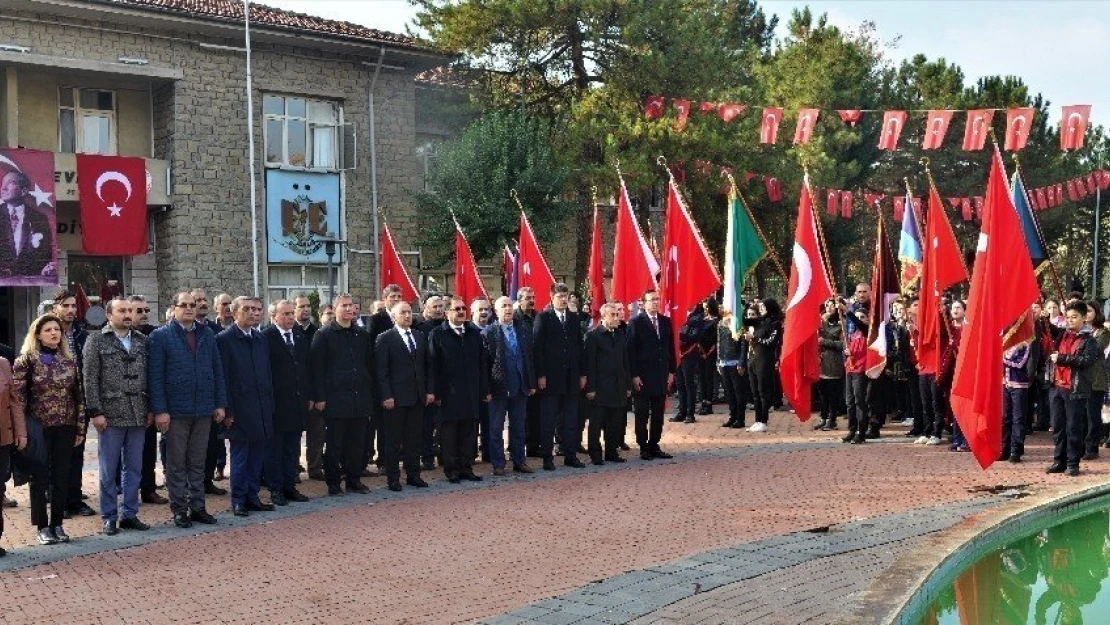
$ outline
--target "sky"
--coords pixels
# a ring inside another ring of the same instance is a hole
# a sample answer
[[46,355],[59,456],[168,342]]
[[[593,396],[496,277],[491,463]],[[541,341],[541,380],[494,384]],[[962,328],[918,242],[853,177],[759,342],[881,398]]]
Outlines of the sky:
[[[827,13],[831,24],[855,30],[864,21],[875,22],[877,38],[888,44],[887,53],[895,63],[921,52],[931,59],[942,57],[962,67],[969,83],[983,76],[996,74],[1021,76],[1034,93],[1040,92],[1052,103],[1051,116],[1058,119],[1060,104],[1092,104],[1092,122],[1110,126],[1110,82],[1103,77],[1106,59],[1110,59],[1110,0],[824,0],[807,2],[794,0],[763,0],[764,12],[780,15],[779,35],[783,36],[791,11],[809,5],[815,13]],[[403,33],[417,11],[407,0],[263,0],[259,3],[328,18],[344,20],[387,31]]]

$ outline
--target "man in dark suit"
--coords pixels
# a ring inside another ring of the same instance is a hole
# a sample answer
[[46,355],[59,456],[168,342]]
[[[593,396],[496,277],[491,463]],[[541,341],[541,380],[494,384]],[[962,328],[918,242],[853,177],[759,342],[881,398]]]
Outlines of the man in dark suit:
[[[383,309],[375,311],[369,318],[369,323],[367,327],[372,343],[376,344],[378,336],[395,326],[390,312],[394,306],[402,300],[403,292],[400,286],[396,284],[390,284],[383,288],[382,295]],[[377,464],[380,466],[383,460],[381,446],[382,442],[381,427],[382,409],[380,404],[375,403],[374,411],[368,424],[364,476],[373,474],[369,468],[377,450],[378,454]]]
[[400,482],[399,457],[403,454],[407,485],[421,488],[429,486],[421,477],[420,453],[424,408],[434,402],[434,377],[429,369],[427,340],[423,332],[412,329],[412,309],[407,302],[399,302],[392,310],[395,326],[378,337],[376,347],[377,379],[383,412],[382,422],[383,450],[389,490],[397,492],[403,490]]
[[[527,398],[526,415],[526,452],[528,457],[543,457],[540,448],[540,394],[532,394]],[[537,312],[535,308],[535,293],[533,287],[520,287],[517,293],[516,309],[513,316],[515,322],[523,324],[529,332],[533,331]]]
[[309,499],[296,489],[301,437],[311,401],[311,385],[308,370],[310,344],[295,320],[294,304],[286,300],[280,300],[271,305],[271,324],[261,333],[269,344],[271,377],[273,382],[275,405],[273,422],[274,435],[270,443],[265,465],[266,482],[271,492],[271,501],[276,505],[286,505],[288,501],[305,502]]
[[261,475],[270,440],[273,436],[274,392],[271,374],[269,344],[254,328],[261,317],[261,300],[250,296],[239,296],[233,300],[231,308],[236,324],[218,334],[216,341],[219,349],[228,392],[228,409],[224,422],[231,452],[231,502],[233,514],[247,517],[251,511],[273,511],[275,505],[262,502],[259,497]]
[[474,474],[472,466],[479,408],[490,400],[487,368],[480,330],[467,322],[468,310],[463,299],[453,296],[449,301],[445,323],[433,329],[428,339],[432,376],[435,382],[434,393],[438,407],[437,418],[443,471],[450,482],[457,483],[462,479],[479,482],[482,478]]
[[[620,314],[615,304],[607,303],[600,307],[602,322],[586,334],[583,358],[583,374],[586,380],[585,391],[590,413],[589,419],[588,448],[592,463],[601,466],[605,461],[616,462],[625,462],[619,454],[627,402],[632,390],[632,383],[628,354],[626,333],[620,330]],[[604,431],[605,445],[603,455],[600,438]]]
[[577,457],[580,436],[578,402],[580,390],[581,327],[577,314],[568,309],[569,288],[562,282],[551,286],[551,306],[537,316],[534,326],[534,361],[541,404],[541,450],[545,470],[554,470],[553,449],[556,427],[562,432],[560,451],[566,466],[581,468],[585,466]]
[[310,352],[310,374],[312,378],[314,409],[324,415],[326,430],[326,449],[324,457],[324,468],[329,495],[343,495],[341,482],[345,477],[347,492],[368,493],[369,489],[361,481],[361,472],[364,465],[365,423],[370,417],[375,393],[372,376],[375,366],[373,348],[367,332],[353,324],[356,313],[352,297],[348,294],[339,294],[334,299],[335,318],[315,333]]
[[23,172],[9,171],[0,178],[0,212],[4,218],[0,222],[0,278],[55,276],[57,272],[53,256],[54,234],[47,218],[35,209],[35,202],[28,199],[32,186],[31,181]]
[[660,297],[657,291],[646,291],[642,298],[643,312],[632,319],[628,326],[629,359],[632,372],[635,404],[635,428],[641,459],[672,458],[660,449],[659,442],[662,432],[666,393],[674,385],[675,353],[671,322],[669,318],[659,313]]
[[530,328],[520,321],[514,320],[513,304],[510,298],[504,296],[497,299],[494,306],[498,319],[482,331],[483,342],[487,355],[491,396],[488,446],[494,475],[504,475],[506,461],[504,435],[506,416],[509,424],[509,448],[514,472],[529,473],[534,471],[526,464],[525,447],[525,412],[527,399],[535,394],[536,380],[532,354],[532,337]]
[[[226,490],[216,485],[215,481],[222,481],[226,478],[225,471],[227,458],[226,433],[226,425],[221,424],[212,426],[209,431],[209,437],[205,468],[205,494],[221,496],[227,494]],[[227,328],[208,316],[211,310],[210,303],[205,290],[197,288],[190,291],[196,304],[196,323],[208,327],[217,336]]]
[[[420,453],[424,470],[434,470],[436,457],[439,455],[436,449],[436,428],[438,407],[432,404],[425,407],[424,412]],[[443,296],[431,294],[425,298],[420,319],[414,320],[413,328],[422,332],[427,337],[434,328],[442,324],[445,319],[444,309],[448,300]]]
[[[308,477],[315,480],[324,481],[323,465],[323,454],[325,439],[325,428],[323,415],[310,407],[306,415],[305,429],[306,433],[306,462]],[[306,344],[310,347],[315,334],[319,327],[312,319],[312,313],[311,300],[305,294],[295,297],[294,306],[296,325],[304,335]]]

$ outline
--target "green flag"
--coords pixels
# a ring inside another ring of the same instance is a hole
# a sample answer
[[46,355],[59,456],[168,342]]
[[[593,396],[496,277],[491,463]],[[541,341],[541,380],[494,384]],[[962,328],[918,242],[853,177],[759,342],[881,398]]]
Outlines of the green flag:
[[729,197],[727,239],[724,260],[724,279],[722,307],[733,313],[728,323],[734,335],[740,335],[743,315],[741,307],[743,285],[747,276],[768,253],[767,248],[755,226],[752,217],[739,195],[733,182]]

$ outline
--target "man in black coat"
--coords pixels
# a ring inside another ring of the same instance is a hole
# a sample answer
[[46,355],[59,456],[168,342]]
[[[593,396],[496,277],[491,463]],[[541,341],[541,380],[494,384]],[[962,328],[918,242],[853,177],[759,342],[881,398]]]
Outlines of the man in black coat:
[[450,483],[457,483],[462,479],[481,482],[481,477],[474,474],[472,466],[480,405],[490,401],[487,367],[480,329],[467,323],[468,311],[465,301],[453,296],[449,301],[445,323],[432,330],[428,340],[432,375],[437,406],[437,421],[443,470]]
[[[526,412],[526,457],[543,457],[540,448],[540,394],[531,394],[527,399]],[[533,287],[520,287],[517,292],[516,309],[513,316],[515,321],[523,324],[530,333],[534,330],[534,324],[537,314],[535,307],[535,293]]]
[[561,450],[566,466],[580,468],[585,466],[577,457],[580,435],[578,407],[580,390],[581,328],[578,315],[568,309],[569,288],[562,282],[551,286],[551,306],[538,315],[534,324],[534,361],[540,398],[541,422],[540,448],[545,470],[554,470],[553,447],[556,429],[562,431]]
[[659,313],[660,297],[657,291],[646,291],[642,298],[643,311],[630,321],[628,327],[629,358],[633,380],[635,407],[635,428],[641,459],[672,458],[658,447],[663,425],[665,397],[674,383],[675,353],[671,319]]
[[[586,334],[583,358],[583,374],[586,380],[585,391],[590,412],[588,438],[588,449],[593,465],[603,465],[604,461],[625,462],[619,455],[619,445],[622,439],[627,403],[632,391],[632,384],[627,345],[627,334],[620,329],[620,313],[614,302],[601,305],[601,323]],[[605,444],[603,455],[600,437],[604,430]]]
[[[437,455],[435,437],[438,407],[433,404],[429,404],[424,409],[420,453],[424,470],[434,470]],[[447,301],[445,297],[433,293],[425,297],[420,320],[414,319],[413,328],[422,332],[427,339],[431,331],[443,323],[445,319],[444,311]]]
[[421,478],[420,450],[424,408],[434,402],[434,377],[429,369],[428,346],[424,332],[412,329],[412,310],[408,303],[400,302],[392,310],[395,327],[377,337],[376,349],[377,379],[383,412],[382,422],[383,450],[389,490],[396,492],[402,490],[400,482],[399,457],[403,454],[407,485],[423,488],[429,485]]
[[[323,454],[326,432],[322,414],[310,407],[306,415],[305,425],[306,435],[306,462],[308,477],[312,479],[324,481],[323,464]],[[296,325],[304,335],[306,344],[310,347],[315,334],[319,327],[312,319],[311,299],[304,295],[295,297],[294,304]]]
[[334,298],[335,320],[319,329],[313,338],[310,356],[314,409],[323,413],[326,427],[326,446],[324,466],[329,495],[342,495],[341,480],[345,477],[348,490],[366,494],[369,490],[361,481],[364,453],[366,422],[370,417],[374,400],[372,373],[375,369],[373,346],[370,342],[368,333],[354,324],[356,314],[353,300],[350,295],[340,294]]
[[271,501],[277,505],[286,505],[288,501],[305,502],[309,499],[296,489],[301,436],[311,404],[312,389],[308,371],[310,344],[305,334],[296,323],[294,304],[285,299],[272,303],[270,312],[271,324],[261,333],[269,344],[271,377],[273,382],[275,405],[273,418],[274,434],[271,440],[265,464],[266,481],[271,493]]
[[[372,343],[376,345],[377,337],[395,326],[390,312],[394,306],[402,300],[403,292],[400,286],[396,284],[389,284],[382,289],[382,299],[384,307],[370,315],[367,327]],[[381,427],[382,409],[380,404],[375,402],[373,413],[369,422],[366,438],[365,467],[364,476],[373,474],[370,470],[370,465],[377,451],[379,455],[377,463],[380,467],[383,460],[381,456]]]

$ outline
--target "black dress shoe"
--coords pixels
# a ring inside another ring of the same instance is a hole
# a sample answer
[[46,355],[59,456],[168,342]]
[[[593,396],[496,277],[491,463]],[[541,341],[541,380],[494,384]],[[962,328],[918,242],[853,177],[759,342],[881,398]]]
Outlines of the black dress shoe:
[[217,486],[213,483],[205,483],[204,491],[206,495],[211,495],[222,496],[227,494],[227,490]]
[[390,481],[387,486],[388,490],[395,492],[402,492],[402,487],[399,481]]
[[113,536],[118,534],[119,530],[116,520],[105,520],[103,526],[103,534],[109,536]]
[[1021,461],[1021,456],[1019,455],[1011,455],[1008,460],[1011,463],[1020,463]]
[[308,476],[310,480],[322,481],[326,481],[325,473],[321,470],[312,470],[308,472]]
[[266,503],[259,501],[248,501],[246,505],[247,509],[251,511],[265,512],[275,511],[275,506],[270,503]]
[[121,529],[141,531],[145,531],[150,529],[149,525],[143,522],[136,517],[132,517],[130,518],[126,518],[119,521],[118,526]]
[[630,446],[626,443],[625,442],[621,442],[618,446],[621,450],[628,451],[630,450]]
[[361,494],[366,494],[370,492],[370,488],[361,482],[356,482],[352,484],[348,484],[346,488],[347,492],[353,492]]
[[70,507],[69,510],[72,514],[82,516],[91,516],[96,515],[96,511],[87,504],[82,501],[80,503]]
[[671,459],[674,457],[669,454],[664,452],[657,447],[651,452],[654,458],[665,459]]
[[849,441],[850,444],[861,444],[865,442],[866,438],[865,433],[856,433]]
[[141,502],[145,504],[162,505],[169,503],[169,500],[155,492],[151,492],[149,493],[145,493],[141,495]]
[[1066,469],[1065,474],[1070,477],[1077,477],[1080,473],[1079,467],[1073,466]]
[[213,525],[217,523],[217,519],[205,510],[191,512],[191,519],[196,522],[209,525]]
[[650,461],[654,459],[654,455],[649,451],[641,450],[640,455],[641,460]]
[[423,480],[420,476],[411,476],[406,478],[406,483],[407,485],[419,488],[426,488],[429,486],[427,482]]
[[736,429],[746,429],[746,425],[745,421],[742,420],[735,423],[731,426],[731,428]]
[[618,455],[609,455],[604,457],[604,461],[609,462],[618,463],[622,463],[626,462],[626,459]]
[[421,461],[421,470],[429,471],[433,471],[435,468],[435,464],[434,459],[425,459]]
[[48,527],[44,527],[38,530],[37,539],[41,545],[48,545],[57,544],[59,541],[54,532],[53,528]]
[[328,496],[342,496],[344,493],[340,485],[328,485]]
[[1099,458],[1099,453],[1096,451],[1092,452],[1088,452],[1082,456],[1082,460],[1088,461],[1095,460]]
[[1057,464],[1053,464],[1044,471],[1049,474],[1058,473],[1064,473],[1066,469],[1065,465]]
[[288,501],[293,502],[307,502],[311,499],[294,488],[283,493],[284,498]]
[[605,461],[600,457],[592,457],[591,460],[591,464],[595,466],[601,466],[605,464]]
[[247,517],[250,513],[245,505],[235,505],[232,509],[233,515],[240,517]]
[[476,482],[483,481],[483,477],[477,475],[472,472],[468,473],[460,474],[460,478],[467,481],[471,481]]
[[564,465],[569,467],[578,468],[584,468],[586,465],[581,462],[576,456],[567,456],[564,460]]
[[552,471],[556,470],[556,468],[553,459],[545,458],[543,462],[543,469],[546,471]]
[[855,437],[855,432],[850,430],[845,436],[841,438],[841,443],[851,443]]
[[696,418],[693,415],[686,417],[683,421],[684,424],[691,424],[696,423]]
[[455,475],[451,475],[447,477],[448,482],[453,484],[457,484],[461,482],[461,480],[459,476]]
[[190,517],[187,513],[178,513],[173,516],[173,521],[175,526],[183,529],[190,528],[192,524]]
[[534,473],[534,470],[530,466],[526,464],[516,465],[514,464],[513,468],[513,472],[527,474]]
[[677,423],[682,422],[686,419],[685,415],[681,414],[676,414],[675,416],[669,419],[668,420],[668,421]]
[[277,492],[271,492],[271,501],[273,505],[278,506],[286,506],[288,502],[283,493]]
[[[70,542],[70,538],[63,529],[60,525],[53,528],[54,534],[58,541],[62,543],[66,543]],[[1078,469],[1075,469],[1077,475],[1078,473]]]

